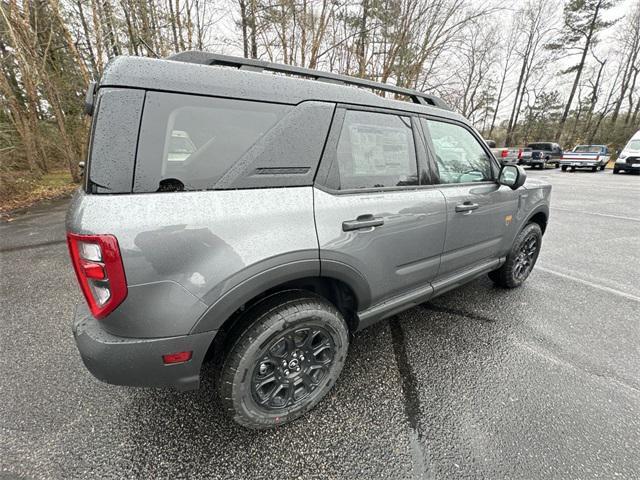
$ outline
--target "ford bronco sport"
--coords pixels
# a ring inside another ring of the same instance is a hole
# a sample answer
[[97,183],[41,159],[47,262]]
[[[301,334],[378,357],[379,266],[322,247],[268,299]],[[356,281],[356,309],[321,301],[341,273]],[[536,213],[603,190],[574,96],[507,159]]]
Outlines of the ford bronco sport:
[[[291,421],[313,408],[331,389],[345,362],[351,334],[486,273],[501,287],[521,286],[536,263],[548,217],[550,185],[530,180],[519,165],[500,167],[481,137],[463,117],[449,110],[440,99],[419,92],[356,78],[265,62],[198,52],[184,52],[164,60],[119,56],[108,65],[98,85],[87,93],[86,109],[93,117],[84,183],[73,199],[67,217],[68,241],[72,263],[86,301],[76,309],[73,331],[84,364],[97,378],[110,383],[133,386],[167,386],[182,390],[197,389],[204,360],[213,360],[221,402],[239,424],[253,428],[264,428]],[[387,99],[371,91],[392,93],[397,99]]]

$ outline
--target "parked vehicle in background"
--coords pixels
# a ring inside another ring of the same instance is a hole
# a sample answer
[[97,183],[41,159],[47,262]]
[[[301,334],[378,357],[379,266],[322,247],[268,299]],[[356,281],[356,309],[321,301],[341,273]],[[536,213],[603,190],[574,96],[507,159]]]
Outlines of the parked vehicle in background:
[[573,172],[578,168],[589,168],[593,171],[604,170],[610,158],[609,148],[605,145],[577,145],[572,151],[564,153],[560,163],[563,172],[570,168]]
[[530,161],[532,154],[532,149],[527,147],[502,147],[500,148],[491,148],[492,152],[501,165],[513,164],[515,165],[526,164]]
[[640,129],[629,141],[619,155],[614,165],[613,173],[617,174],[622,171],[627,172],[640,172]]
[[[113,384],[198,389],[203,361],[209,358],[222,406],[239,424],[252,428],[268,428],[294,420],[312,409],[332,388],[345,363],[352,333],[487,273],[496,285],[515,289],[527,279],[538,258],[548,218],[551,186],[540,180],[526,180],[526,172],[516,165],[499,166],[473,125],[435,96],[367,80],[256,60],[197,52],[183,52],[164,60],[127,56],[112,59],[86,103],[94,118],[85,181],[69,207],[66,226],[72,264],[86,301],[76,309],[73,333],[84,364],[97,378]],[[380,97],[371,90],[391,92],[412,98],[412,103]]]
[[559,144],[551,142],[537,142],[526,145],[532,149],[531,158],[527,161],[522,161],[520,165],[528,165],[532,168],[544,168],[551,163],[556,169],[560,164],[560,160],[563,154],[563,151]]

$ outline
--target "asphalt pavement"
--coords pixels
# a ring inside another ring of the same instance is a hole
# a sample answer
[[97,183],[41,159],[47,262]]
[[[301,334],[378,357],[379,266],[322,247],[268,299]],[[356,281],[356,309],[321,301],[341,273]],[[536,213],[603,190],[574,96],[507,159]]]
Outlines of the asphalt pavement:
[[82,300],[69,263],[64,236],[65,200],[40,206],[0,226],[0,479],[117,478],[231,478],[254,479],[292,478],[441,479],[474,478],[547,479],[640,478],[640,177],[602,172],[563,172],[549,169],[527,173],[553,183],[551,216],[538,265],[522,289],[498,290],[485,277],[364,331],[355,336],[346,366],[332,393],[314,411],[290,425],[264,432],[246,431],[222,415],[208,372],[200,391],[183,393],[157,389],[137,389],[107,385],[96,380],[84,369],[69,328],[74,304]]

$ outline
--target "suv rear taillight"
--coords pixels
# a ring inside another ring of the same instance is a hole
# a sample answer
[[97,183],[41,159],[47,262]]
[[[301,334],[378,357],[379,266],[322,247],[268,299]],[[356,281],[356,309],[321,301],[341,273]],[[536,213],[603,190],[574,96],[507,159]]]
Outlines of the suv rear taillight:
[[127,297],[127,285],[119,247],[116,237],[112,235],[81,235],[67,232],[67,240],[73,266],[83,293],[87,301],[92,314],[97,319],[103,318],[113,311]]

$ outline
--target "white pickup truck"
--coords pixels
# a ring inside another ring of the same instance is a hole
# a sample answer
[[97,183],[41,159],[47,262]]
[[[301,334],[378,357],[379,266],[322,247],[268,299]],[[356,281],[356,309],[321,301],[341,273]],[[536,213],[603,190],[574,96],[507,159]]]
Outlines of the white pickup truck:
[[605,145],[577,145],[572,151],[564,152],[560,162],[561,170],[566,171],[569,167],[573,172],[577,168],[589,168],[594,172],[599,169],[603,171],[610,158],[609,148]]

